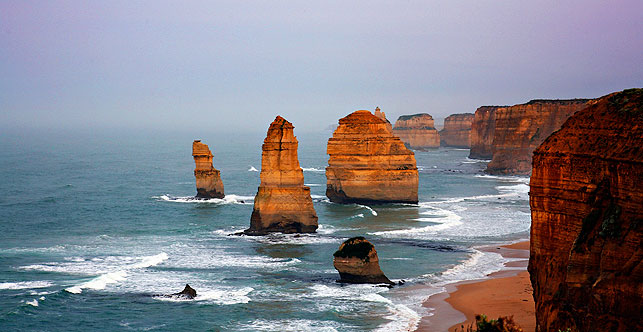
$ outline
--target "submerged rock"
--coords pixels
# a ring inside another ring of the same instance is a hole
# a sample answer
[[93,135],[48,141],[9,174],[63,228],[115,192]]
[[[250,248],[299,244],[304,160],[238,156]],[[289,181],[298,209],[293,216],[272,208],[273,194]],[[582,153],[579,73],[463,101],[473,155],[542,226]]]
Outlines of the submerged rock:
[[438,132],[434,125],[434,120],[432,116],[426,113],[419,113],[421,114],[406,115],[400,116],[396,122],[392,132],[403,141],[408,148],[419,150],[440,148],[440,137]]
[[531,229],[529,270],[534,291],[536,309],[537,331],[554,331],[570,329],[574,331],[643,331],[643,245],[643,89],[632,89],[604,96],[569,118],[560,130],[551,135],[534,151],[533,168],[530,184]]
[[380,268],[377,253],[373,245],[363,237],[354,237],[345,241],[334,254],[334,258],[333,262],[334,266],[340,275],[340,282],[347,283],[359,283],[380,284],[382,283],[391,285],[395,284],[384,275]]
[[185,298],[192,299],[196,297],[198,295],[197,294],[196,290],[189,286],[189,284],[186,284],[184,289],[181,292],[172,294],[171,296],[183,297]]
[[279,115],[270,126],[262,147],[262,164],[260,176],[261,182],[254,200],[254,206],[251,218],[251,227],[243,232],[248,235],[262,235],[272,232],[295,233],[310,233],[315,232],[318,226],[318,218],[314,209],[309,187],[305,186],[303,172],[298,161],[297,148],[299,143],[293,133],[294,126]]
[[332,202],[343,203],[377,204],[398,202],[405,203],[418,203],[418,173],[414,153],[404,146],[399,137],[395,136],[389,128],[390,124],[365,110],[359,110],[339,120],[339,126],[328,141],[327,152],[330,156],[329,165],[326,169],[327,185],[326,195]]
[[453,114],[444,119],[444,128],[439,133],[440,140],[442,146],[450,147],[469,148],[470,144],[471,126],[475,115],[471,113],[462,113],[460,114]]
[[224,198],[224,187],[220,177],[220,171],[213,167],[213,156],[207,145],[198,140],[194,140],[192,149],[193,149],[192,155],[195,161],[195,168],[194,173],[196,180],[197,193],[196,197],[201,198]]

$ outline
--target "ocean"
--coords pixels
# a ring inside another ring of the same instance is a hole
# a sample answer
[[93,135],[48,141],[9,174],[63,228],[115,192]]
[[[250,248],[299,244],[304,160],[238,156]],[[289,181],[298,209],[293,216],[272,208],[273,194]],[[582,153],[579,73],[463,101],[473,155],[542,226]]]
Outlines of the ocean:
[[[419,205],[342,205],[330,203],[325,195],[326,142],[333,132],[301,133],[294,129],[299,141],[299,157],[306,185],[310,186],[320,226],[316,234],[252,237],[231,235],[248,227],[259,178],[261,147],[265,132],[231,135],[206,133],[201,136],[184,132],[83,130],[70,132],[9,130],[0,135],[0,331],[414,331],[421,317],[433,314],[421,305],[431,295],[444,291],[447,283],[480,278],[503,267],[507,260],[497,254],[476,250],[478,246],[516,242],[529,236],[528,178],[484,175],[485,161],[467,159],[469,150],[446,148],[427,152],[415,151],[419,173]],[[333,254],[344,240],[354,236],[364,236],[375,245],[383,272],[392,280],[406,282],[391,289],[370,285],[343,285],[336,282],[339,276],[332,264]],[[214,153],[214,166],[220,170],[227,197],[202,201],[191,199],[196,194],[191,147],[193,139],[202,139]],[[162,296],[181,291],[187,282],[199,293],[195,300],[181,300]]]

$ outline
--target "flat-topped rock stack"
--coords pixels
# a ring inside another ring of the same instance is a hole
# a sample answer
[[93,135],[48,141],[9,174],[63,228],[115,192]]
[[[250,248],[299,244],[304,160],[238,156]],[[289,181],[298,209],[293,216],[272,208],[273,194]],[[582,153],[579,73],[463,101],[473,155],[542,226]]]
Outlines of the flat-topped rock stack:
[[328,141],[327,152],[330,156],[329,165],[326,169],[327,185],[326,195],[332,202],[343,203],[378,204],[387,203],[418,203],[418,173],[414,153],[404,146],[403,142],[391,132],[385,121],[364,110],[359,110],[339,120],[339,126]]
[[201,198],[224,198],[224,187],[220,177],[220,171],[213,167],[213,156],[207,145],[198,140],[194,140],[192,148],[192,154],[195,161],[195,168],[194,173],[196,180],[197,193],[196,197]]
[[492,149],[495,132],[496,123],[496,111],[500,108],[508,106],[482,106],[476,110],[471,127],[470,151],[469,158],[476,159],[492,159],[493,155],[493,149]]
[[495,126],[492,150],[492,161],[488,164],[486,172],[493,174],[530,174],[532,165],[532,153],[547,137],[560,128],[563,123],[573,114],[587,105],[588,99],[575,99],[571,100],[533,100],[525,104],[498,108],[495,113]]
[[643,89],[629,89],[589,102],[589,106],[571,116],[558,131],[551,135],[534,151],[533,168],[530,184],[530,203],[532,219],[529,270],[534,291],[536,309],[537,331],[613,331],[617,332],[643,331],[643,245]]
[[471,126],[475,115],[471,113],[463,113],[459,114],[453,114],[444,119],[444,128],[439,133],[440,140],[442,146],[451,147],[466,148],[470,148],[470,142]]
[[440,137],[438,132],[434,125],[434,120],[432,116],[426,113],[419,113],[421,114],[406,115],[400,116],[397,120],[393,129],[393,133],[403,141],[407,147],[418,150],[433,149],[439,148],[440,144]]
[[262,235],[273,232],[294,233],[308,233],[315,232],[318,226],[318,218],[314,209],[309,187],[304,186],[304,176],[298,160],[298,142],[293,133],[293,125],[280,116],[277,116],[268,129],[267,135],[262,146],[262,164],[260,176],[261,182],[254,200],[254,206],[251,218],[251,226],[244,233],[250,235]]

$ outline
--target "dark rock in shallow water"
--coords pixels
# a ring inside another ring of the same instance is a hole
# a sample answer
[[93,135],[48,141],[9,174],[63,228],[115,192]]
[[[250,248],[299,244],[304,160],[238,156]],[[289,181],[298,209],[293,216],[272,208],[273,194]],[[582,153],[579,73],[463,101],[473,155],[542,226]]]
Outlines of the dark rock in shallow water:
[[395,284],[384,275],[379,266],[379,261],[374,246],[363,237],[355,237],[346,241],[340,246],[339,250],[334,253],[334,266],[340,274],[340,282],[349,283],[361,283],[380,284],[382,283],[391,285]]
[[172,296],[176,296],[183,297],[190,299],[196,298],[197,294],[196,290],[190,287],[187,283],[185,287],[181,292],[172,294]]

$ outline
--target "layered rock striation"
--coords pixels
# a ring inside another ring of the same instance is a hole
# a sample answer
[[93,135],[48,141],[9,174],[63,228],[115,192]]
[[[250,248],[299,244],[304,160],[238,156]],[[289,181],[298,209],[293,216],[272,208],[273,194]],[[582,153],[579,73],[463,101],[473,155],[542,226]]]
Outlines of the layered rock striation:
[[340,275],[340,282],[347,283],[360,283],[379,284],[383,283],[392,285],[393,284],[384,274],[380,268],[377,253],[373,245],[363,237],[354,237],[345,241],[334,254],[333,264]]
[[471,126],[470,145],[470,151],[469,158],[478,159],[491,159],[493,155],[492,148],[494,137],[496,124],[495,123],[497,109],[507,106],[482,106],[477,109]]
[[376,107],[374,114],[377,117],[381,119],[387,123],[387,126],[389,130],[392,130],[393,128],[390,122],[386,117],[386,116],[385,112],[382,112],[379,107]]
[[220,177],[220,171],[213,167],[213,156],[207,145],[198,140],[194,140],[192,148],[192,154],[195,161],[195,168],[194,173],[196,180],[197,193],[196,197],[201,198],[224,198],[224,187]]
[[426,113],[419,113],[421,114],[407,115],[400,116],[397,120],[393,129],[393,133],[401,139],[408,148],[420,150],[440,148],[440,136],[434,125],[434,120],[432,116]]
[[408,203],[418,203],[418,173],[414,153],[405,147],[403,142],[388,128],[386,122],[365,110],[354,112],[339,120],[339,126],[328,141],[327,150],[329,156],[329,165],[326,169],[327,185],[326,195],[332,202],[343,203],[376,204],[397,202]]
[[251,226],[244,233],[250,235],[262,235],[273,232],[294,233],[308,233],[315,232],[318,226],[318,218],[314,209],[309,187],[305,186],[303,172],[299,164],[297,152],[298,142],[293,133],[293,125],[278,115],[270,126],[262,147],[262,164],[260,176],[261,182],[254,200],[254,206],[251,218]]
[[570,329],[574,331],[643,331],[643,235],[643,89],[632,89],[609,95],[589,103],[588,107],[578,112],[568,119],[559,131],[549,137],[534,151],[533,168],[530,185],[530,202],[532,219],[529,270],[534,291],[538,331],[554,331]]
[[533,100],[527,103],[508,107],[501,107],[495,111],[495,128],[492,149],[492,160],[487,166],[486,172],[492,174],[529,174],[531,170],[532,153],[547,137],[560,128],[563,123],[573,114],[587,105],[588,99],[574,99],[572,100]]
[[442,146],[465,148],[469,148],[470,144],[471,126],[475,115],[471,113],[463,113],[461,114],[453,114],[444,119],[444,128],[439,133],[440,140]]

